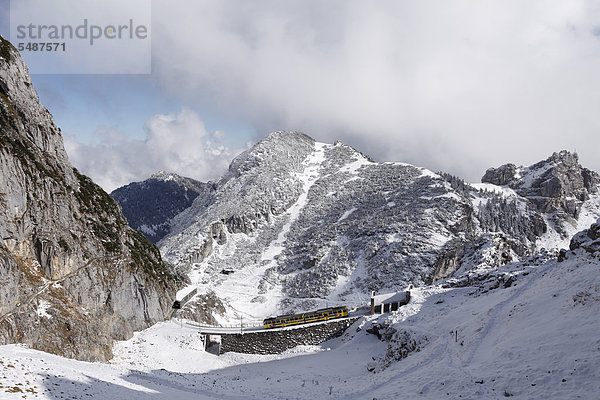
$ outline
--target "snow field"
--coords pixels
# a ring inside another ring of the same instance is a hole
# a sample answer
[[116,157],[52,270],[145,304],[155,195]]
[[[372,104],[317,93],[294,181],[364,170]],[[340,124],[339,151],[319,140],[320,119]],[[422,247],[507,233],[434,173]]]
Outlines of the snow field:
[[[81,363],[13,345],[0,347],[0,398],[66,398],[77,399],[94,397],[119,399],[186,398],[213,399],[311,399],[315,398],[350,399],[439,398],[496,399],[508,396],[527,399],[594,399],[600,391],[600,321],[596,316],[600,305],[600,262],[586,257],[573,256],[562,263],[551,261],[540,266],[516,264],[503,267],[497,272],[514,276],[517,280],[508,288],[489,289],[485,286],[457,288],[426,287],[413,290],[411,303],[395,313],[361,319],[341,337],[317,346],[298,347],[280,355],[264,356],[229,353],[219,356],[204,352],[196,330],[173,322],[166,322],[134,335],[132,339],[116,344],[111,364]],[[407,331],[425,336],[427,340],[401,360],[394,361],[396,344],[382,341],[367,331],[373,322],[397,332]],[[373,373],[367,369],[372,363],[381,364],[393,360]],[[5,390],[18,386],[23,392],[12,393]]]

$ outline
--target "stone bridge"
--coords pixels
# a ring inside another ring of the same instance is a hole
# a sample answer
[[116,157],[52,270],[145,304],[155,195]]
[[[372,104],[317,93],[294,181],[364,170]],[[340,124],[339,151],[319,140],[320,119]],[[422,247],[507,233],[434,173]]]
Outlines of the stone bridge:
[[[333,338],[341,336],[345,330],[355,322],[360,317],[352,317],[344,319],[285,328],[276,330],[271,330],[267,329],[251,331],[245,331],[241,333],[234,333],[220,334],[221,340],[218,353],[233,352],[255,354],[276,354],[300,345],[316,345]],[[208,345],[210,337],[215,334],[209,334],[205,341]]]

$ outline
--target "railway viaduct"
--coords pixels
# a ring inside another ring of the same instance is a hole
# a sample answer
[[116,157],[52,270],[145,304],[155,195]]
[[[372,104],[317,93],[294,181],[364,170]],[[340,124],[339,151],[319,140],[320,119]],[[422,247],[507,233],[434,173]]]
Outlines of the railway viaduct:
[[[190,321],[185,323],[190,326],[198,328],[207,349],[218,343],[218,354],[232,352],[254,354],[277,354],[300,345],[316,345],[333,338],[341,336],[347,328],[363,316],[370,313],[363,308],[362,312],[353,312],[349,317],[275,329],[263,329],[263,327],[225,327],[196,324]],[[410,301],[410,291],[393,294],[376,296],[372,293],[370,314],[391,312],[406,304]],[[220,341],[215,338],[220,337]]]
[[355,322],[359,317],[344,318],[344,319],[312,324],[303,326],[291,327],[274,330],[261,330],[233,333],[221,334],[221,341],[219,349],[219,354],[227,352],[232,352],[256,354],[276,354],[300,345],[316,345],[333,338],[341,336],[345,330]]

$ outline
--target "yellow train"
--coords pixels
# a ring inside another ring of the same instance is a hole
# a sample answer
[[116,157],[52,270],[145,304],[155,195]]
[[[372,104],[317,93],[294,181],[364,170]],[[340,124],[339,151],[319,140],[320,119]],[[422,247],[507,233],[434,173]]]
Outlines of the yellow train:
[[337,318],[348,317],[348,310],[346,306],[342,306],[340,307],[336,307],[326,308],[300,314],[291,314],[268,318],[263,321],[263,324],[265,329],[289,326],[303,324],[320,321],[324,321]]

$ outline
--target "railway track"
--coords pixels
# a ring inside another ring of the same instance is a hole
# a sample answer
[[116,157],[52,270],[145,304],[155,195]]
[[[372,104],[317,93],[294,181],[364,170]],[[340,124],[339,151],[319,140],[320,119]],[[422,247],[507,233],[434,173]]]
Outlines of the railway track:
[[270,332],[286,330],[290,330],[332,322],[359,318],[367,314],[361,311],[362,312],[356,312],[350,313],[347,317],[332,319],[325,321],[320,321],[283,327],[265,329],[262,324],[258,324],[235,326],[217,326],[197,323],[190,321],[183,322],[184,325],[198,329],[201,334],[225,335],[230,334],[266,332]]

